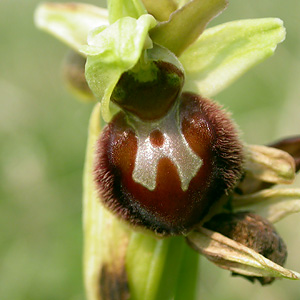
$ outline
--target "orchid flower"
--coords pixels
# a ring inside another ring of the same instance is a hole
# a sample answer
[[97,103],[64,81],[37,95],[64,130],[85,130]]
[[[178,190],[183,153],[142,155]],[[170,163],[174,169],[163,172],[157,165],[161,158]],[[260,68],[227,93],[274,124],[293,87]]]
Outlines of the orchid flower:
[[[193,0],[189,1],[169,0],[110,0],[106,9],[87,4],[73,3],[67,4],[43,3],[36,9],[35,20],[37,26],[53,35],[69,46],[73,51],[66,62],[65,75],[68,85],[81,97],[97,102],[91,115],[84,173],[83,225],[84,229],[84,279],[88,300],[113,299],[150,300],[165,299],[197,299],[197,283],[199,252],[220,267],[252,280],[258,279],[262,284],[268,284],[276,277],[299,279],[299,274],[283,267],[286,257],[286,247],[272,224],[285,217],[300,210],[300,189],[274,189],[272,185],[292,183],[300,165],[300,138],[296,137],[282,141],[270,146],[247,145],[242,142],[231,118],[218,104],[209,99],[230,85],[248,70],[273,54],[277,46],[286,37],[283,22],[276,18],[254,19],[233,21],[206,29],[208,23],[228,6],[227,0]],[[251,229],[258,233],[263,230],[266,235],[250,234]]]

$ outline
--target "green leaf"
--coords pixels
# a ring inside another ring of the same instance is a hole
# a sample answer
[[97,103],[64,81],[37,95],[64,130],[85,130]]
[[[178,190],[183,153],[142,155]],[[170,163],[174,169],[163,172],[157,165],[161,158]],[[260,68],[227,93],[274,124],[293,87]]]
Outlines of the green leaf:
[[276,48],[277,44],[283,41],[285,37],[285,31],[283,23],[280,19],[272,18],[265,19],[258,19],[234,21],[217,26],[206,30],[195,43],[186,50],[180,58],[186,72],[186,84],[183,90],[199,93],[204,96],[212,96],[218,93],[229,85],[249,69],[273,54]]
[[84,278],[87,300],[111,299],[111,295],[119,299],[127,299],[129,294],[128,289],[125,260],[128,242],[131,234],[130,230],[102,205],[98,195],[93,176],[94,166],[93,162],[94,158],[95,144],[101,131],[100,120],[100,103],[95,105],[89,122],[88,139],[84,171],[83,218],[84,242]]
[[147,14],[147,10],[145,8],[142,1],[140,0],[108,0],[109,20],[110,24],[112,24],[116,21],[124,17],[131,17],[137,19],[143,14]]
[[35,16],[35,22],[36,26],[52,34],[78,52],[81,46],[87,43],[88,32],[93,29],[102,25],[108,25],[108,10],[87,4],[71,3],[67,4],[53,3],[43,3],[36,9]]
[[110,96],[122,73],[127,71],[135,66],[146,46],[151,48],[152,44],[148,36],[148,31],[156,25],[156,22],[152,15],[143,15],[137,20],[130,17],[126,17],[119,20],[105,29],[99,28],[91,32],[88,38],[88,45],[81,47],[81,51],[88,56],[85,73],[87,81],[91,89],[96,96],[102,103],[102,115],[105,121],[109,122],[112,116],[110,110]]
[[149,33],[154,42],[167,48],[178,56],[190,45],[195,41],[204,30],[207,24],[223,10],[227,7],[227,0],[194,0],[190,1],[180,9],[175,11],[167,22],[161,22]]

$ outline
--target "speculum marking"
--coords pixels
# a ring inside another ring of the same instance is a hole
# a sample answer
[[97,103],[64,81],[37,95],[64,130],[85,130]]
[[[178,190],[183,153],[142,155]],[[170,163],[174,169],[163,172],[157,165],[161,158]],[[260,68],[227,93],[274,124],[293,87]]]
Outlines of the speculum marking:
[[[129,116],[129,122],[134,129],[138,137],[137,151],[134,170],[132,175],[135,182],[139,183],[151,191],[153,191],[156,187],[157,170],[160,159],[165,158],[169,158],[172,163],[176,166],[181,183],[181,187],[183,191],[187,190],[190,182],[196,175],[203,163],[202,159],[195,154],[185,139],[181,129],[178,110],[178,106],[175,104],[168,114],[161,119],[154,122],[143,122],[133,116]],[[151,133],[156,131],[160,131],[163,135],[163,143],[160,145],[153,145],[151,142]]]

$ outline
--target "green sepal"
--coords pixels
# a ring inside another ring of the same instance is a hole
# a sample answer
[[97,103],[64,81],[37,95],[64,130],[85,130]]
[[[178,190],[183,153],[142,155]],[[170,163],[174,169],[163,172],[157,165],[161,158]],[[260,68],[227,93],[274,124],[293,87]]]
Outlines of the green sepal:
[[158,21],[167,21],[172,13],[178,8],[178,7],[175,1],[171,0],[143,0],[143,2],[149,14],[153,15]]
[[128,16],[137,19],[143,14],[147,14],[147,10],[146,10],[142,1],[140,0],[108,0],[109,22],[111,24],[120,19]]
[[81,47],[82,53],[88,56],[85,72],[87,81],[92,91],[101,102],[102,116],[105,121],[109,122],[112,116],[110,109],[110,96],[120,77],[123,73],[134,67],[139,60],[144,49],[152,47],[152,43],[148,36],[148,31],[156,25],[156,21],[152,16],[147,14],[142,16],[138,19],[127,17],[120,19],[113,24],[106,28],[101,27],[90,32],[88,39],[88,45]]
[[150,37],[154,42],[167,48],[178,56],[189,46],[195,41],[204,30],[208,23],[225,9],[227,5],[227,0],[194,0],[189,2],[180,9],[175,11],[170,17],[168,21],[159,23],[150,33]]
[[39,5],[35,12],[35,23],[37,27],[46,31],[53,35],[69,46],[77,52],[79,52],[79,48],[87,43],[88,32],[93,29],[102,25],[108,25],[108,10],[92,5],[76,3],[68,3],[64,4],[58,3],[44,3]]
[[193,0],[175,0],[173,1],[177,4],[178,8],[180,8],[185,5],[189,2]]
[[277,44],[283,41],[285,37],[285,29],[281,20],[274,18],[268,18],[264,19],[256,19],[235,21],[227,23],[205,30],[198,40],[192,45],[181,55],[180,60],[183,65],[186,72],[186,83],[183,90],[199,93],[204,96],[212,96],[220,92],[232,83],[253,66],[261,62],[273,54],[276,48]]

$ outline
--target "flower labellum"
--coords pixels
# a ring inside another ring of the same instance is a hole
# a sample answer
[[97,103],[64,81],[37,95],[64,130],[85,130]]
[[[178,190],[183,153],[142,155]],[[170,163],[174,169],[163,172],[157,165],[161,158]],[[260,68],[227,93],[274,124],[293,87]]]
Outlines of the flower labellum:
[[[97,145],[97,151],[95,161],[95,179],[103,203],[117,215],[132,224],[151,230],[160,235],[173,235],[186,233],[201,221],[212,205],[228,190],[232,188],[240,177],[243,158],[241,144],[237,136],[236,130],[229,116],[215,102],[192,93],[180,93],[184,75],[175,66],[160,61],[155,63],[157,78],[149,83],[140,82],[136,80],[131,84],[126,83],[127,78],[131,78],[135,75],[125,73],[117,85],[117,92],[112,93],[112,101],[119,105],[122,109],[103,130]],[[156,102],[158,98],[161,106]]]

